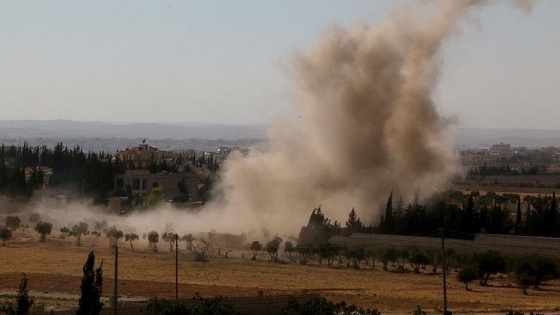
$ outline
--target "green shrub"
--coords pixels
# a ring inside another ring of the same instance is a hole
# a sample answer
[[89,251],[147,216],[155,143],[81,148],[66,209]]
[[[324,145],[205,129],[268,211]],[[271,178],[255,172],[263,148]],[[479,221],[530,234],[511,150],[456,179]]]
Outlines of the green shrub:
[[328,315],[342,314],[363,315],[382,315],[377,309],[367,309],[359,308],[354,305],[349,305],[342,301],[339,303],[335,304],[322,297],[315,297],[317,298],[310,299],[304,302],[299,302],[295,300],[290,301],[287,307],[281,310],[283,315],[313,315],[317,314]]
[[197,295],[192,299],[196,301],[193,306],[187,306],[184,302],[164,299],[165,298],[155,298],[150,300],[146,308],[146,315],[203,315],[207,314],[222,315],[238,315],[240,314],[232,304],[230,304],[226,297],[219,296],[212,298],[208,298],[206,299],[198,295]]

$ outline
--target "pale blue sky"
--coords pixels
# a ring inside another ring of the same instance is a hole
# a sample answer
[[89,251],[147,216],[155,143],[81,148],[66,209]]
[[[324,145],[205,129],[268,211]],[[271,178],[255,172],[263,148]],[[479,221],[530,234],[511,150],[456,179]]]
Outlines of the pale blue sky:
[[[53,1],[0,1],[0,86],[1,120],[24,119],[51,119],[160,122],[269,123],[277,114],[291,113],[295,99],[293,76],[290,72],[290,60],[295,49],[305,50],[313,44],[329,24],[338,23],[351,27],[364,20],[372,24],[380,23],[389,7],[410,1],[321,0],[313,1],[186,1],[80,1],[57,0]],[[531,15],[525,15],[500,0],[480,12],[478,22],[463,25],[462,35],[454,38],[445,46],[441,82],[435,96],[441,113],[457,116],[463,126],[560,129],[560,1],[545,0],[537,1]]]

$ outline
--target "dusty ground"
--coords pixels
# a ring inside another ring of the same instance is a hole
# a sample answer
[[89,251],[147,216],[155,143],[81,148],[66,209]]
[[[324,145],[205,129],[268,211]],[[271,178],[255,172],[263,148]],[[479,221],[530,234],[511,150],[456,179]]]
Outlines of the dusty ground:
[[[230,253],[229,258],[212,254],[208,263],[192,262],[193,254],[185,251],[184,244],[180,247],[179,264],[179,294],[183,297],[192,297],[196,291],[205,296],[223,295],[232,296],[251,296],[262,290],[266,294],[278,294],[299,292],[306,290],[319,293],[336,302],[342,300],[365,307],[376,308],[385,313],[409,313],[419,305],[426,310],[438,310],[442,305],[442,274],[433,274],[427,271],[420,274],[409,273],[401,274],[382,271],[379,262],[372,270],[370,266],[357,270],[337,265],[333,268],[316,264],[303,265],[290,263],[278,264],[269,262],[266,256],[259,257],[258,261],[250,261],[250,250],[245,251],[246,258],[241,258],[241,250]],[[76,247],[73,243],[74,239],[61,239],[55,236],[50,236],[47,243],[39,243],[37,234],[28,232],[27,238],[17,232],[15,237],[0,249],[0,294],[7,298],[15,292],[24,271],[29,279],[29,286],[35,298],[51,307],[63,308],[77,305],[83,263],[91,249],[95,250],[97,264],[103,260],[103,270],[105,279],[104,294],[108,297],[113,294],[114,274],[113,256],[106,238],[98,239],[94,245],[90,239],[84,238],[82,247]],[[472,291],[466,291],[463,284],[458,282],[453,273],[448,279],[448,306],[455,312],[493,312],[511,309],[560,311],[560,282],[547,283],[540,291],[530,290],[528,296],[523,296],[512,280],[505,277],[497,277],[490,280],[491,286],[483,287],[472,284]],[[169,252],[169,247],[160,242],[158,253],[153,253],[146,245],[146,240],[135,241],[136,251],[132,251],[126,242],[120,244],[118,293],[123,298],[175,297],[175,255]]]

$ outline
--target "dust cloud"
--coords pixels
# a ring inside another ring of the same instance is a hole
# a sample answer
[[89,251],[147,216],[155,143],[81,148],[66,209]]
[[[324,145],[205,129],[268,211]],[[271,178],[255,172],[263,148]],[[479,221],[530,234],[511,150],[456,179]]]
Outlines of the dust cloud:
[[[169,204],[162,204],[155,209],[137,210],[128,215],[117,215],[106,211],[105,207],[82,202],[71,202],[66,205],[47,205],[37,202],[27,205],[12,215],[18,215],[25,224],[29,226],[29,230],[33,230],[35,225],[29,222],[29,216],[33,213],[39,213],[41,221],[53,223],[53,235],[59,235],[60,228],[65,227],[69,228],[81,222],[88,224],[90,232],[95,230],[95,224],[106,220],[106,228],[114,226],[125,233],[136,233],[141,237],[151,231],[157,231],[160,235],[164,232],[173,232],[181,236],[191,233],[197,237],[206,238],[209,232],[245,234],[249,239],[263,238],[263,232],[260,226],[255,227],[234,225],[216,225],[221,213],[202,209],[196,212],[177,209]],[[0,215],[1,221],[6,219]]]
[[[299,80],[298,119],[277,124],[269,132],[269,149],[231,158],[224,169],[219,189],[224,197],[210,207],[222,210],[216,225],[233,226],[262,226],[273,231],[297,231],[306,223],[312,209],[320,205],[328,217],[343,223],[353,206],[366,224],[377,222],[380,206],[385,203],[391,190],[398,196],[409,197],[418,190],[423,196],[443,187],[458,165],[445,130],[452,120],[440,115],[431,96],[438,82],[441,60],[440,51],[446,39],[458,32],[474,6],[485,6],[493,1],[442,1],[416,2],[410,6],[392,9],[383,23],[373,27],[363,24],[350,29],[335,25],[326,30],[322,39],[310,51],[296,54],[294,65]],[[512,3],[527,12],[531,9],[531,1],[516,1]]]

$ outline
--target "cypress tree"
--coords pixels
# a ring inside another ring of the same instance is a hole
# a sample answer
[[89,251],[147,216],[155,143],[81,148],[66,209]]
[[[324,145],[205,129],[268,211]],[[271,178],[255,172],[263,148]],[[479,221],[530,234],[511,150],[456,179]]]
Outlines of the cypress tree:
[[556,198],[554,190],[552,196],[550,203],[550,206],[548,210],[548,214],[546,218],[546,222],[548,226],[548,231],[547,236],[556,236],[558,235],[557,226],[557,213],[558,207]]
[[464,229],[467,233],[471,234],[475,233],[477,229],[475,226],[475,219],[474,212],[475,208],[474,199],[472,195],[470,195],[468,199],[467,204],[465,210],[464,225]]
[[20,283],[17,293],[16,302],[17,306],[16,313],[18,315],[28,315],[29,313],[30,308],[33,304],[35,302],[29,298],[28,283],[28,279],[27,279],[25,274],[23,274],[23,278]]
[[517,209],[515,225],[514,232],[517,235],[519,235],[521,231],[520,232],[521,224],[521,197],[519,197],[517,203]]
[[81,296],[79,300],[79,307],[76,314],[79,315],[100,315],[103,304],[100,301],[102,290],[103,279],[102,270],[102,263],[94,272],[95,258],[94,251],[91,251],[83,267],[83,276],[80,288],[81,292]]
[[384,220],[384,233],[387,234],[391,234],[393,231],[393,214],[392,201],[393,191],[391,191],[387,202]]
[[349,235],[350,234],[356,232],[361,232],[362,228],[362,224],[359,218],[358,217],[354,207],[353,207],[351,211],[349,213],[349,217],[346,223],[346,227]]
[[2,152],[0,154],[0,188],[4,186],[8,183],[8,176],[6,168],[6,163],[4,157],[3,150],[2,148]]

